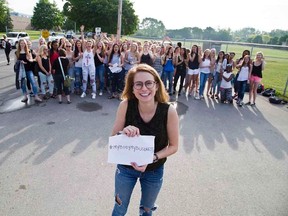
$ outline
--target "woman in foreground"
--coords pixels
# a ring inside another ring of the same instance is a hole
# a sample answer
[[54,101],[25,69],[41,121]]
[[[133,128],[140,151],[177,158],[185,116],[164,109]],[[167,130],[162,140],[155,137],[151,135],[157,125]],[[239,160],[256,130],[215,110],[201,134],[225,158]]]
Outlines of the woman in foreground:
[[129,71],[126,78],[126,84],[122,96],[123,101],[119,105],[113,129],[112,135],[116,135],[120,131],[130,137],[141,135],[155,135],[154,148],[154,153],[153,162],[150,164],[139,166],[133,161],[130,166],[118,164],[115,176],[115,203],[112,215],[115,216],[125,215],[127,211],[131,195],[138,178],[140,182],[141,188],[140,215],[152,215],[152,211],[156,210],[155,202],[162,185],[163,179],[164,164],[168,156],[174,154],[178,148],[179,126],[179,122],[177,113],[175,109],[167,103],[169,99],[164,86],[157,72],[151,66],[144,64],[140,64]]

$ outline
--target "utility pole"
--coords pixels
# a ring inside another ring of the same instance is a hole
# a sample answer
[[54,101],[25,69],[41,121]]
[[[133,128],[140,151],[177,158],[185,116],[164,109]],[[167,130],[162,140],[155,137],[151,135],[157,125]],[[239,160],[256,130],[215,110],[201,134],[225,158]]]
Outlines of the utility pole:
[[121,31],[122,15],[122,0],[119,0],[118,11],[118,16],[117,31],[117,41],[119,41],[121,36]]

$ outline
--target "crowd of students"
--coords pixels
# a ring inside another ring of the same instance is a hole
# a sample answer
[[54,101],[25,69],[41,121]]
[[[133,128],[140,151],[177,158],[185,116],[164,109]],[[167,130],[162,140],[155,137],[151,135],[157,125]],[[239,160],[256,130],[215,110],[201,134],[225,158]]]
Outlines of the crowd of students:
[[[69,40],[65,38],[46,43],[45,39],[40,38],[37,49],[31,49],[31,42],[21,38],[16,53],[16,58],[24,66],[25,72],[18,78],[24,97],[21,102],[28,102],[27,88],[31,90],[35,96],[35,101],[40,102],[44,99],[58,96],[58,101],[62,104],[62,95],[66,95],[67,103],[71,103],[70,94],[74,94],[84,98],[90,93],[93,100],[98,95],[103,97],[103,92],[107,90],[109,99],[120,98],[124,87],[126,74],[133,66],[143,63],[152,66],[159,74],[169,95],[184,95],[200,99],[207,97],[218,100],[223,103],[232,103],[235,98],[239,107],[244,104],[243,100],[247,82],[250,86],[249,99],[247,105],[255,105],[258,84],[260,83],[265,65],[263,53],[258,52],[254,60],[251,59],[249,50],[244,50],[241,58],[234,60],[235,52],[226,53],[222,51],[217,52],[214,48],[202,50],[200,46],[194,45],[190,49],[183,47],[179,41],[175,46],[167,36],[163,41],[148,41],[142,42],[126,40],[120,41],[113,37],[109,38],[102,34],[91,39],[84,39],[84,26],[80,26],[81,38]],[[64,81],[66,74],[73,78],[70,87],[64,87]],[[35,77],[38,77],[38,83],[36,83]],[[234,86],[234,97],[232,94]]]

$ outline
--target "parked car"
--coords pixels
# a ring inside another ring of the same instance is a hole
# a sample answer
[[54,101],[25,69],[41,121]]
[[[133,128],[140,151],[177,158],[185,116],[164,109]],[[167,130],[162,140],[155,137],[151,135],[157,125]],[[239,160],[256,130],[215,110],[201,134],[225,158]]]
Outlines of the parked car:
[[72,39],[75,35],[74,31],[70,30],[66,32],[66,38],[68,39]]
[[84,35],[85,38],[94,38],[95,32],[86,32]]
[[52,41],[56,40],[60,41],[61,38],[65,38],[67,36],[63,33],[59,33],[51,32],[49,38],[48,36],[48,41]]
[[[15,48],[16,48],[18,43],[19,43],[19,39],[23,39],[23,38],[27,40],[31,40],[30,39],[29,35],[25,32],[11,32],[7,33],[7,40],[9,40],[11,44],[12,47]],[[2,43],[2,40],[1,41]]]

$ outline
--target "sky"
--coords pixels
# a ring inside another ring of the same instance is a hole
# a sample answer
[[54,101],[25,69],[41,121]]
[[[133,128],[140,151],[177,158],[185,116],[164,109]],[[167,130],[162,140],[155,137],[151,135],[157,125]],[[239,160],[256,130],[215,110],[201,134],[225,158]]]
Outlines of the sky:
[[[166,28],[167,29],[180,29],[186,27],[197,27],[204,29],[207,27],[211,27],[215,29],[227,29],[229,28],[234,31],[247,27],[252,27],[258,30],[270,32],[271,30],[276,29],[288,30],[288,0],[268,0],[264,1],[242,0],[238,1],[220,0],[201,0],[197,1],[189,0],[179,0],[175,1],[161,0],[130,0],[134,6],[135,13],[139,18],[141,22],[143,18],[150,17],[162,21]],[[10,8],[17,12],[29,15],[33,15],[33,8],[39,0],[7,0]],[[55,0],[56,3],[61,11],[64,4],[63,0]]]

